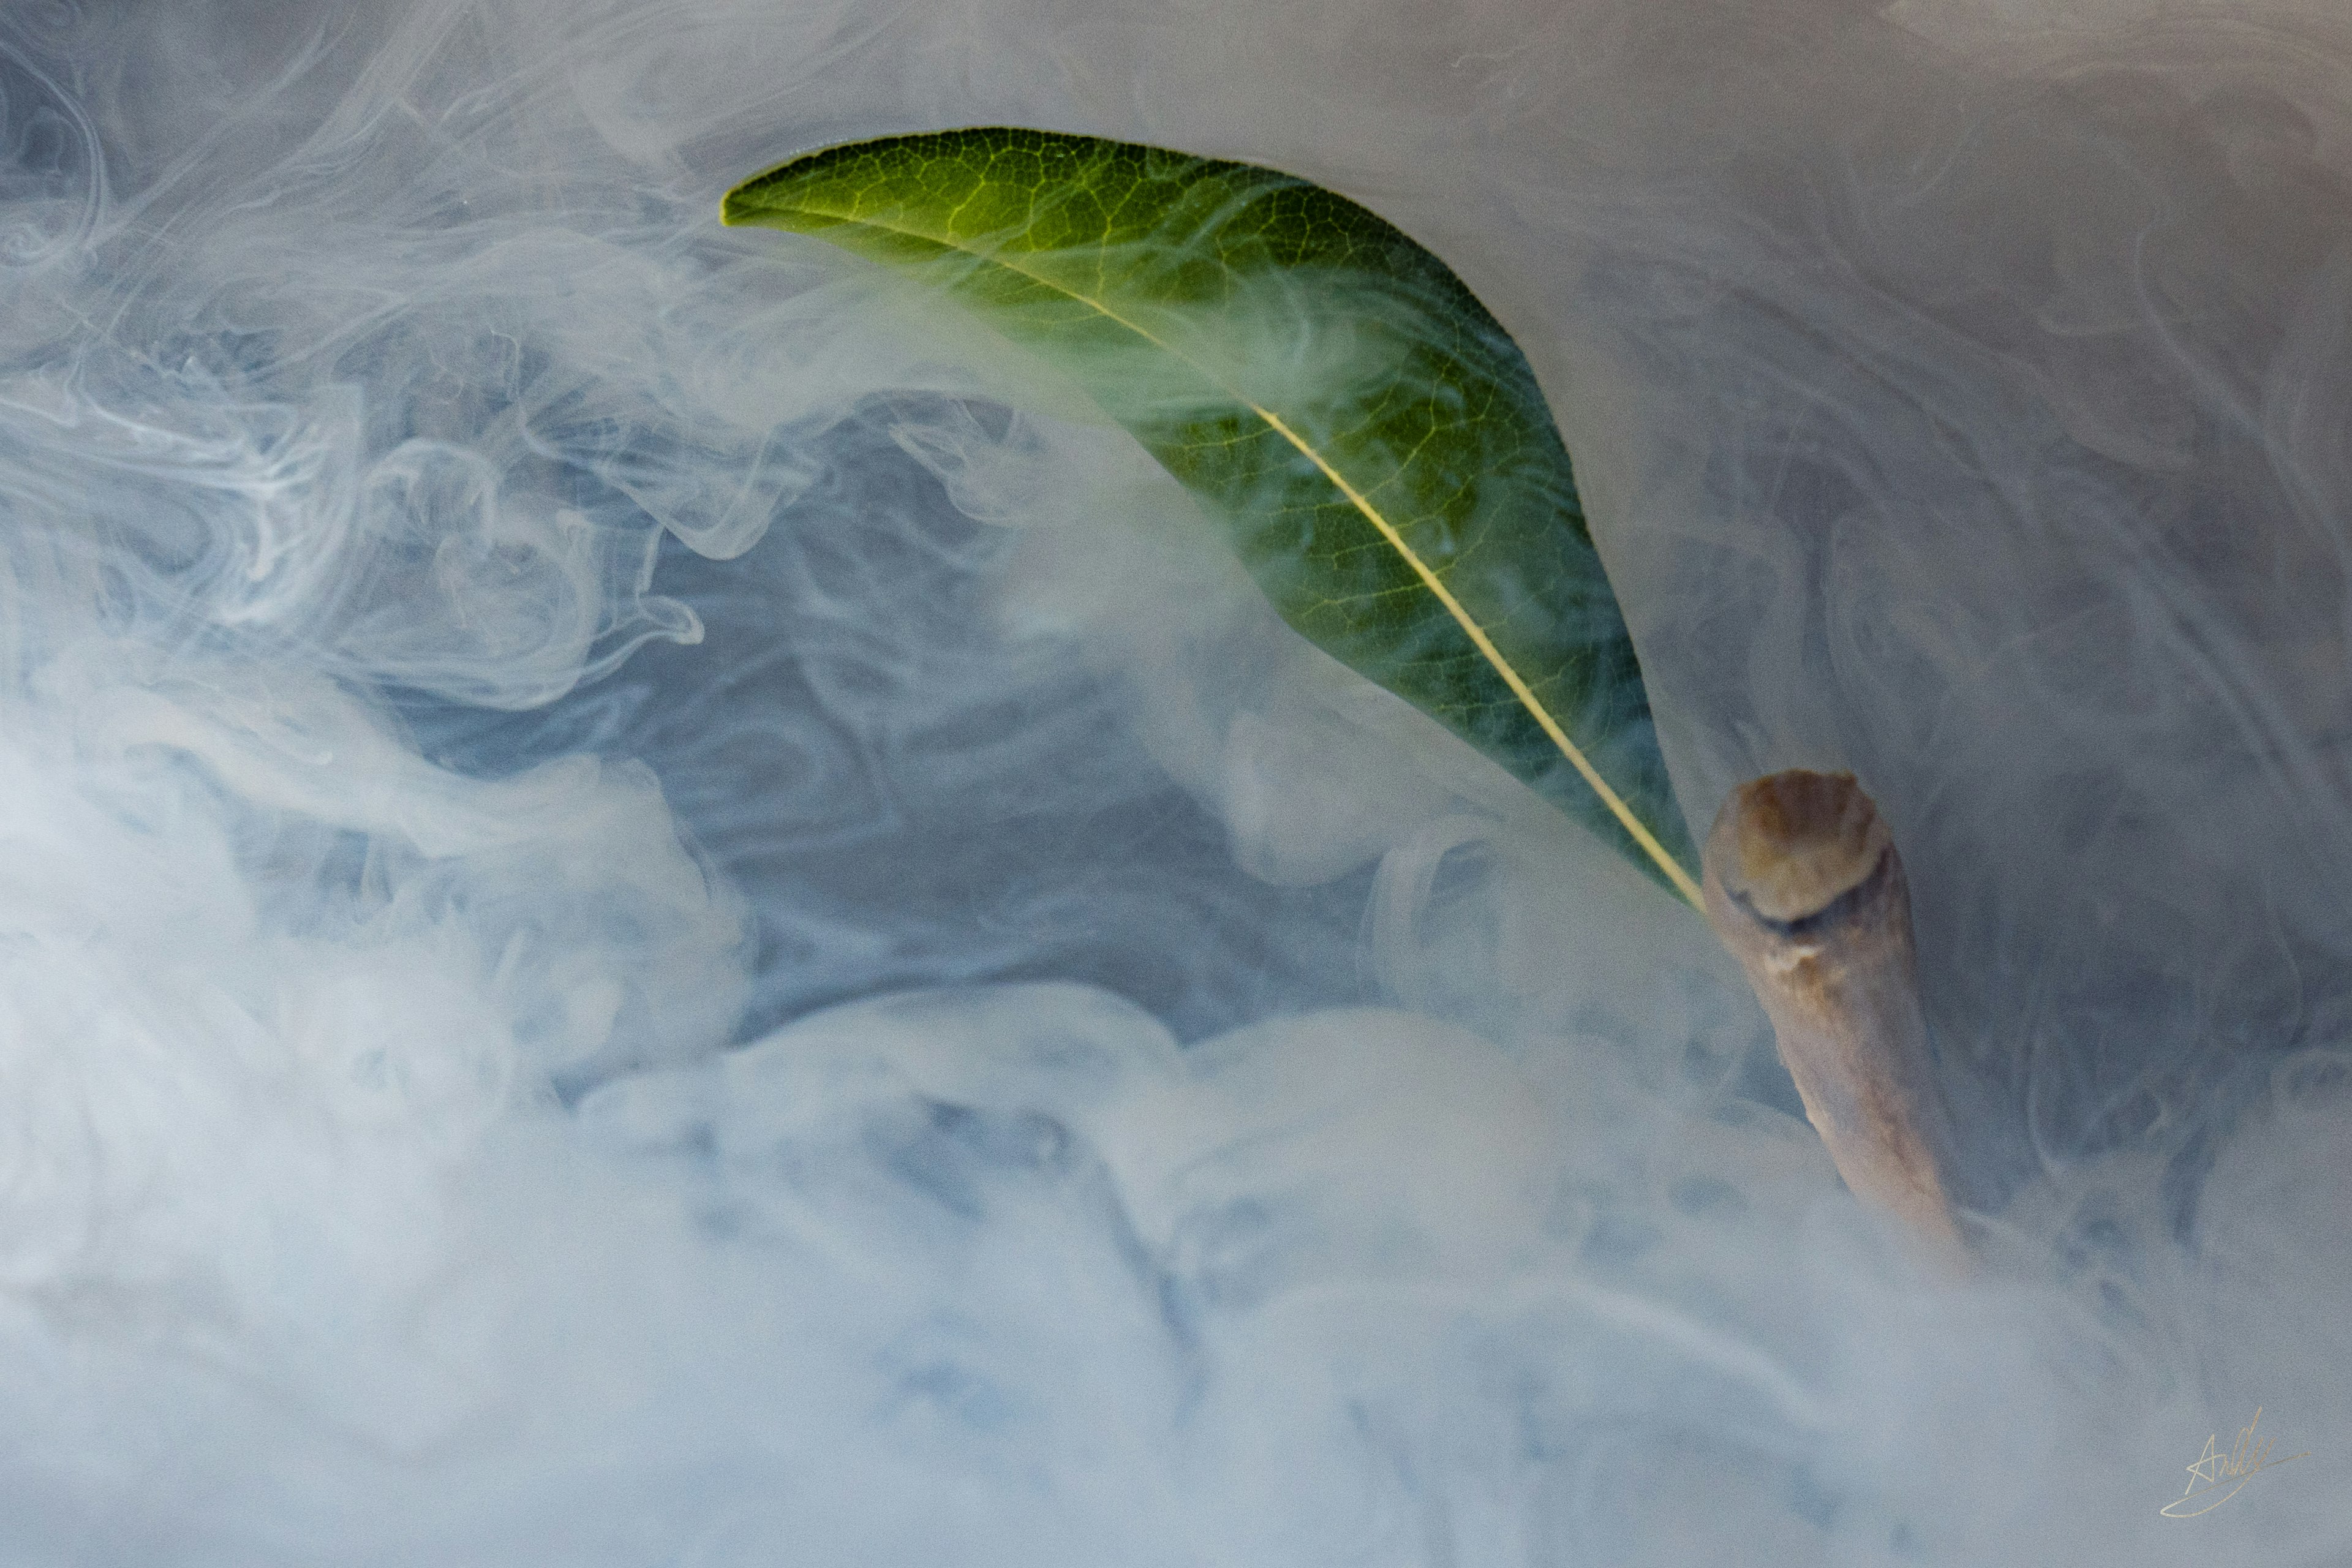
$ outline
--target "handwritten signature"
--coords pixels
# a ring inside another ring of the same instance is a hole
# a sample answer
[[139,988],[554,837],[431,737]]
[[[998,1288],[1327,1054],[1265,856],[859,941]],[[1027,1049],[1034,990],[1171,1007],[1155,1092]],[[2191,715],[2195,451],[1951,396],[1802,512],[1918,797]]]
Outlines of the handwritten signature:
[[2253,1440],[2262,1408],[2258,1405],[2252,1421],[2238,1432],[2234,1446],[2226,1455],[2217,1452],[2217,1435],[2210,1435],[2200,1460],[2187,1468],[2191,1478],[2181,1497],[2159,1510],[2163,1516],[2179,1519],[2194,1517],[2219,1506],[2234,1495],[2258,1471],[2308,1456],[2308,1451],[2276,1459],[2269,1457],[2274,1440]]

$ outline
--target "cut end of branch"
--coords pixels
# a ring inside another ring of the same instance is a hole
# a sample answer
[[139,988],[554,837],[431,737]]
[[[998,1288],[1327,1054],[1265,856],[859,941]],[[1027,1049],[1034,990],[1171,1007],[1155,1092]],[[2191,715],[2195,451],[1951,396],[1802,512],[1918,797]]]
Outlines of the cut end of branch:
[[1881,869],[1892,841],[1873,804],[1851,774],[1789,771],[1751,781],[1737,789],[1716,824],[1708,856],[1727,891],[1759,918],[1787,925],[1816,915],[1865,884]]

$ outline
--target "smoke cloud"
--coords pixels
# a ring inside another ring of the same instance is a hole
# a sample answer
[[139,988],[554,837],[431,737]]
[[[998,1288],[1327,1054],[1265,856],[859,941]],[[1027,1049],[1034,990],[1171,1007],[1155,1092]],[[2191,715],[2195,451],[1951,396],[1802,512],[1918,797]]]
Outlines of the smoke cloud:
[[[941,2],[39,1],[0,16],[0,1558],[29,1564],[846,1564],[2325,1563],[2352,1553],[2352,1367],[2329,1310],[2352,1288],[2352,965],[2347,557],[2352,29],[2327,5],[2083,0]],[[1997,1266],[1954,1282],[1840,1189],[1735,967],[1689,913],[1438,727],[1310,650],[1274,618],[1172,482],[1064,388],[1027,384],[956,310],[810,240],[717,225],[720,193],[793,153],[850,137],[994,122],[1095,132],[1279,165],[1364,201],[1449,260],[1525,346],[1558,409],[1695,825],[1741,779],[1791,764],[1854,769],[1909,864],[1930,1013]],[[2207,1517],[2163,1519],[2210,1433],[2224,1450],[2256,1412],[2284,1466]]]

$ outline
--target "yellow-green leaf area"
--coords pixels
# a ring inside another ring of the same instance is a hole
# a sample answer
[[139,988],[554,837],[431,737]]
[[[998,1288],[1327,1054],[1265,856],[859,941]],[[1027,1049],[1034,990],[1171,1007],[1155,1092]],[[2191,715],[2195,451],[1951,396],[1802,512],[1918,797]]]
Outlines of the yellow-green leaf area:
[[1634,649],[1587,528],[1569,457],[1524,354],[1445,264],[1386,220],[1334,192],[1272,169],[1095,138],[1010,128],[985,128],[857,142],[798,157],[728,194],[722,218],[814,236],[950,294],[1008,340],[1067,374],[1225,525],[1241,560],[1286,622],[1329,654],[1429,713],[1616,847],[1662,885],[1697,903],[1692,841],[1673,799]]

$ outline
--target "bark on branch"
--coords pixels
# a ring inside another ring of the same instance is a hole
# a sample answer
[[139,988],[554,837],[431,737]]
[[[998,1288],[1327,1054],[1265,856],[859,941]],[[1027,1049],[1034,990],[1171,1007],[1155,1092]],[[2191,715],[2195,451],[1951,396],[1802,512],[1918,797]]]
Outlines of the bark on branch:
[[1955,1262],[1968,1258],[1949,1194],[1954,1143],[1948,1112],[1932,1073],[1926,1023],[1918,1001],[1908,889],[1899,856],[1874,805],[1850,774],[1793,771],[1753,780],[1734,791],[1714,825],[1702,856],[1706,910],[1719,936],[1742,964],[1774,1027],[1780,1055],[1840,1173],[1858,1197],[1898,1214]]

